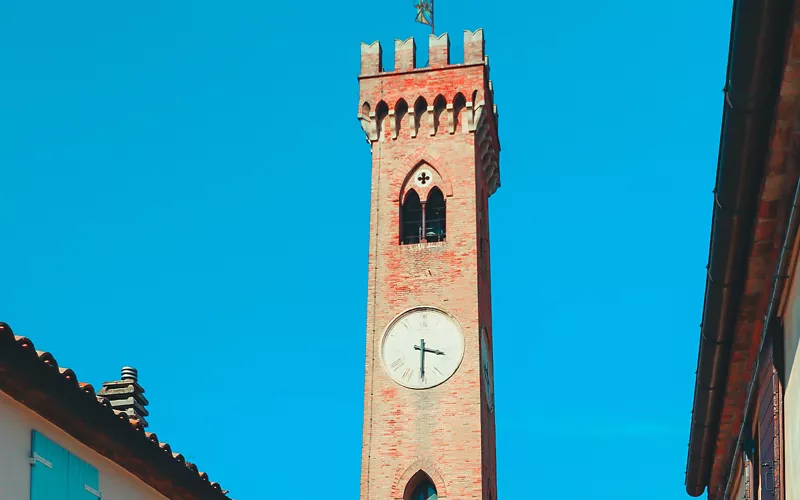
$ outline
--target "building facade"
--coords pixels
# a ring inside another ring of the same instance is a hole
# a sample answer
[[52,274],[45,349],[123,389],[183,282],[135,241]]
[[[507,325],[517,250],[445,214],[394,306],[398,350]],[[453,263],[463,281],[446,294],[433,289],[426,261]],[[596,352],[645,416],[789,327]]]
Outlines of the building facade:
[[372,151],[372,171],[364,426],[360,499],[364,500],[497,499],[492,354],[492,335],[488,200],[499,186],[497,117],[482,30],[464,32],[464,63],[451,64],[449,35],[429,36],[428,66],[417,68],[415,39],[395,40],[394,71],[383,71],[381,43],[361,44],[359,119]]
[[101,498],[120,500],[225,500],[229,498],[219,484],[210,482],[208,476],[152,433],[146,431],[147,402],[134,369],[125,367],[119,380],[108,382],[96,394],[92,385],[79,382],[72,369],[60,367],[52,353],[36,350],[31,339],[15,335],[7,324],[0,322],[0,500],[95,500]]
[[800,333],[800,278],[798,228],[800,224],[800,163],[800,4],[792,1],[735,0],[723,111],[721,142],[714,197],[711,236],[686,473],[686,490],[692,497],[707,494],[708,499],[800,500],[800,368],[797,350]]

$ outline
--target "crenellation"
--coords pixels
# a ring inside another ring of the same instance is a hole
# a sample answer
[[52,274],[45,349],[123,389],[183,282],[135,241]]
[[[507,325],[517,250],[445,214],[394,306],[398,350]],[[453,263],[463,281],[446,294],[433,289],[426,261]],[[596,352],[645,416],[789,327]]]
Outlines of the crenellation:
[[394,68],[395,71],[402,71],[411,70],[416,68],[416,45],[413,37],[410,37],[403,41],[395,38],[395,52],[394,59],[395,63]]
[[382,49],[380,41],[376,41],[371,44],[361,43],[361,75],[375,75],[383,72],[382,63]]
[[[404,72],[416,70],[440,68],[453,65],[450,60],[450,41],[448,32],[438,36],[431,34],[428,38],[428,66],[424,68],[418,68],[416,62],[416,45],[414,37],[410,37],[404,40],[394,39],[394,72]],[[465,65],[482,64],[488,66],[488,59],[485,55],[485,43],[482,28],[473,31],[465,30],[463,44]],[[379,40],[369,44],[361,42],[361,76],[375,76],[385,72],[382,63],[382,48]]]
[[449,36],[446,32],[441,35],[437,36],[433,34],[429,35],[429,67],[436,68],[449,65],[450,63],[450,43]]
[[483,29],[480,28],[474,31],[464,30],[464,63],[467,64],[484,62],[485,52],[485,44],[483,34]]

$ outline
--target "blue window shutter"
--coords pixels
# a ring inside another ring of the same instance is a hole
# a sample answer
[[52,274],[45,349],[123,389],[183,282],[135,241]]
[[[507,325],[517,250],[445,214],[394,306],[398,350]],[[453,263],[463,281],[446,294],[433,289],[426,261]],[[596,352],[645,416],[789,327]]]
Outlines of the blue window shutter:
[[31,500],[68,500],[67,494],[69,471],[69,455],[67,451],[34,429],[32,433],[31,460]]
[[70,454],[69,457],[69,468],[68,495],[67,500],[96,500],[100,498],[99,485],[99,475],[97,469],[79,458]]

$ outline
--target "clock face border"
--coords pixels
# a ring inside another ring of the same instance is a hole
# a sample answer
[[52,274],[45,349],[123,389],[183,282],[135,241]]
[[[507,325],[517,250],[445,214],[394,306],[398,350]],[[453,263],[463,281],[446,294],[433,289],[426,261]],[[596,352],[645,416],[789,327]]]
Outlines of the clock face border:
[[489,352],[488,333],[488,329],[485,325],[481,327],[480,349],[481,355],[481,371],[484,371],[484,366],[486,366],[484,374],[484,389],[487,405],[491,414],[494,410],[494,391],[493,368],[493,363],[491,354]]
[[[408,389],[416,391],[425,391],[442,385],[452,378],[458,371],[463,363],[466,349],[466,339],[461,324],[454,315],[438,307],[432,306],[415,306],[404,310],[395,316],[384,329],[381,336],[378,355],[382,369],[389,379],[401,386]],[[392,328],[405,317],[412,313],[425,310],[441,313],[452,321],[456,327],[456,329],[461,338],[461,349],[458,356],[458,361],[454,369],[451,374],[439,382],[430,386],[420,387],[411,386],[406,384],[392,376],[383,355],[383,349],[388,335]]]

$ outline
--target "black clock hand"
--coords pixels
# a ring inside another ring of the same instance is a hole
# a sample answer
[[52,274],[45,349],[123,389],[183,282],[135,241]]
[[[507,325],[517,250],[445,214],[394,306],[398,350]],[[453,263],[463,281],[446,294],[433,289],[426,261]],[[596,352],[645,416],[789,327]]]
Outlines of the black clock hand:
[[[445,354],[443,351],[426,347],[424,347],[424,351],[430,353],[439,355],[443,355]],[[415,344],[414,349],[417,350],[421,350],[420,346]]]
[[424,380],[424,356],[426,351],[424,339],[421,339],[420,342],[420,378]]
[[438,355],[442,355],[446,354],[442,351],[437,349],[433,349],[426,347],[424,339],[421,339],[419,345],[415,345],[414,349],[420,351],[420,378],[424,380],[424,375],[425,371],[424,366],[424,358],[425,352],[427,352]]

